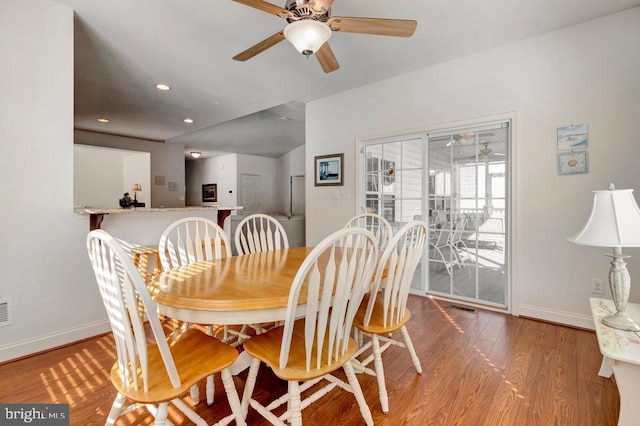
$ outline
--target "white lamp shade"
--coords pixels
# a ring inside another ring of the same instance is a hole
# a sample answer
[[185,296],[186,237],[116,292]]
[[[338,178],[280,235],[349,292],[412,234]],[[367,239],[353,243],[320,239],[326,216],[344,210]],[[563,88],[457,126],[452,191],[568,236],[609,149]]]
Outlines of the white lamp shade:
[[332,31],[327,25],[318,21],[308,19],[293,22],[287,25],[284,30],[284,35],[286,39],[290,41],[299,52],[305,54],[315,53],[331,36]]
[[632,194],[633,190],[629,189],[617,190],[612,189],[600,191],[594,191],[594,201],[592,211],[587,223],[579,233],[567,240],[581,245],[613,247],[640,247],[640,210]]

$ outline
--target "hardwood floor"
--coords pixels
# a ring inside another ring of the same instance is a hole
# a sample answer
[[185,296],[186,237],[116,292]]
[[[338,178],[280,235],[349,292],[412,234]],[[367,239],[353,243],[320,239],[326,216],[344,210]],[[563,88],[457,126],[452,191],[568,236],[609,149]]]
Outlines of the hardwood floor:
[[[409,330],[423,367],[423,375],[416,374],[406,350],[394,346],[383,355],[391,412],[385,416],[380,410],[375,377],[358,375],[376,425],[616,425],[619,409],[619,396],[614,380],[597,376],[601,359],[594,333],[488,311],[468,312],[450,308],[448,303],[410,295],[409,307],[412,313]],[[70,425],[104,424],[115,394],[107,374],[116,357],[111,335],[106,335],[0,366],[0,403],[68,403],[70,407]],[[352,395],[341,390],[335,390],[302,413],[306,425],[353,425],[364,424]],[[255,396],[263,402],[284,392],[286,387],[263,366],[260,371]],[[196,409],[211,424],[230,412],[221,383],[216,376],[216,402],[209,408],[204,401]],[[144,411],[138,411],[118,420],[121,425],[144,425],[153,423],[153,418]],[[249,408],[248,425],[269,424]],[[168,418],[175,424],[191,424],[173,409]],[[235,378],[236,385],[241,391],[247,372]],[[204,382],[200,392],[204,400]]]

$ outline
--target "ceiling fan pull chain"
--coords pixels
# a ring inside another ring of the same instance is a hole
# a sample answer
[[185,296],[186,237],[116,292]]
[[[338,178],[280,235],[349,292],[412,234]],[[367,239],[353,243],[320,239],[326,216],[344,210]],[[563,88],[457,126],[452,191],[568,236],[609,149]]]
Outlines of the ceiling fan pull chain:
[[309,59],[311,55],[305,55],[306,62],[305,69],[305,79],[303,99],[305,103],[309,101],[310,97],[309,88]]

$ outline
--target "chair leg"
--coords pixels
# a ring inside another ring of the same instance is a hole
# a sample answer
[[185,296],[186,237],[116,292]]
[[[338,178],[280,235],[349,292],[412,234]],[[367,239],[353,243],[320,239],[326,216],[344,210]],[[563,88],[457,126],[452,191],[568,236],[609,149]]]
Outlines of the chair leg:
[[250,400],[256,383],[257,375],[260,365],[260,361],[254,358],[252,361],[245,384],[241,405],[242,411],[245,417],[246,417],[248,410],[249,400]]
[[374,360],[374,363],[379,392],[379,396],[382,412],[386,414],[389,410],[388,395],[387,395],[383,364],[381,356],[381,351],[379,341],[377,335],[373,334],[371,338],[372,340],[372,348]]
[[215,376],[211,375],[207,377],[206,382],[206,395],[207,403],[210,407],[214,402],[214,390],[215,392],[214,383],[214,377]]
[[297,381],[289,381],[288,384],[289,401],[288,402],[288,411],[290,412],[290,416],[289,421],[292,426],[302,426],[301,404],[301,400],[299,384]]
[[402,326],[401,330],[404,340],[406,346],[409,352],[413,362],[414,366],[419,374],[423,373],[422,372],[422,368],[418,357],[413,346],[411,339],[407,330],[405,326]]
[[157,408],[157,410],[154,416],[154,426],[163,426],[166,424],[168,413],[168,404],[169,403],[165,402],[164,403],[160,403]]
[[223,385],[225,389],[230,406],[235,418],[237,426],[243,426],[246,424],[245,421],[246,413],[243,412],[241,405],[233,379],[228,369],[224,368],[221,372],[221,376]]
[[350,385],[352,389],[354,396],[358,404],[363,418],[368,426],[373,426],[374,424],[372,416],[369,408],[365,399],[358,381],[350,361],[348,361],[343,364],[343,369]]
[[356,342],[357,347],[360,348],[363,346],[364,340],[364,332],[363,332],[358,329],[354,327],[355,332],[354,339]]
[[199,393],[199,388],[198,384],[195,384],[191,386],[190,391],[190,395],[192,400],[194,404],[195,405],[199,404],[200,400]]
[[[207,403],[210,407],[214,402],[214,395],[215,391],[214,384],[214,375],[209,375],[206,380],[206,388],[205,388]],[[214,336],[213,326],[208,324],[207,329],[207,335]]]
[[126,397],[122,394],[118,393],[113,403],[108,416],[106,423],[106,425],[114,425],[121,412],[124,405],[126,401]]

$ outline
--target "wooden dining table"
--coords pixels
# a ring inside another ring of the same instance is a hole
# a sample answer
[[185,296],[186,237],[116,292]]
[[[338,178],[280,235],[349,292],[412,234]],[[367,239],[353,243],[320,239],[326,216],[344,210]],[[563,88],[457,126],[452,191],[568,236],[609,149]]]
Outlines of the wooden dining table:
[[[223,258],[211,261],[198,262],[176,268],[162,273],[148,285],[153,299],[157,303],[160,314],[191,323],[228,325],[254,323],[265,323],[284,320],[291,286],[297,271],[313,247],[299,247]],[[299,306],[301,313],[304,307]]]

